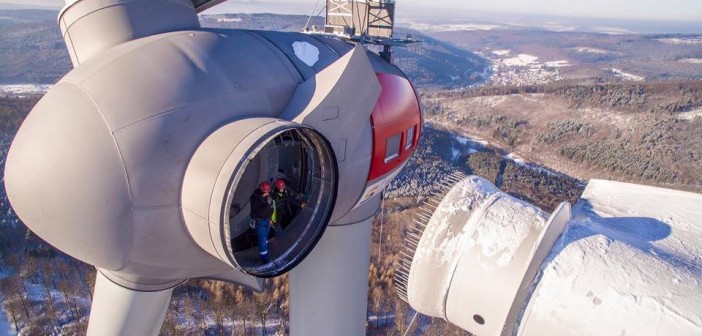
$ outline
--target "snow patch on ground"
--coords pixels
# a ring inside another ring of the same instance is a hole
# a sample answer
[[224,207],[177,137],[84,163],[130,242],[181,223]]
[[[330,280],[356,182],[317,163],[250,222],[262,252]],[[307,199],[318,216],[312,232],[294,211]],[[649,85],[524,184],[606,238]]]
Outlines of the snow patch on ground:
[[454,160],[458,159],[461,155],[477,153],[479,151],[478,150],[471,148],[457,148],[453,147],[451,148],[452,152],[452,159]]
[[585,53],[604,54],[608,53],[608,51],[600,49],[587,47],[577,47],[573,49],[578,52]]
[[555,172],[543,167],[533,163],[528,162],[523,158],[514,153],[509,153],[503,156],[504,159],[510,160],[516,164],[520,166],[546,174],[552,176],[561,176],[562,174]]
[[702,37],[691,37],[687,38],[667,38],[657,39],[657,41],[662,42],[668,44],[678,45],[683,44],[689,45],[696,44],[702,44]]
[[487,141],[483,140],[479,140],[468,137],[461,136],[457,135],[454,134],[454,139],[456,140],[463,145],[467,144],[473,148],[477,149],[481,149],[485,147],[490,144]]
[[409,27],[416,30],[425,31],[441,32],[462,31],[485,31],[497,29],[503,27],[499,25],[485,24],[471,23],[459,24],[440,24],[440,25],[425,23],[409,23]]
[[490,53],[500,56],[502,56],[510,54],[512,52],[509,50],[495,50]]
[[545,62],[544,65],[548,67],[564,67],[571,66],[567,60],[559,60],[557,61]]
[[678,61],[680,62],[694,64],[702,64],[702,58],[686,58],[688,59],[682,59]]
[[224,23],[232,23],[240,22],[244,21],[240,18],[219,18],[218,17],[217,22]]
[[513,153],[510,153],[502,157],[509,160],[511,160],[515,163],[522,166],[526,166],[525,160]]
[[559,32],[569,32],[576,31],[577,27],[572,25],[568,25],[560,23],[547,22],[540,24],[536,25],[536,26],[550,31]]
[[596,26],[591,28],[593,32],[603,33],[606,34],[614,35],[627,34],[632,32],[628,30],[623,28],[606,26]]
[[538,57],[526,54],[520,54],[516,57],[502,60],[502,63],[507,66],[527,66],[533,63],[535,63],[538,58]]
[[604,70],[607,70],[611,72],[615,77],[621,78],[625,80],[636,81],[642,81],[645,79],[644,77],[624,72],[621,70],[614,68],[607,68]]
[[38,94],[44,94],[54,85],[50,84],[13,84],[11,85],[0,85],[0,94],[5,94],[13,96],[22,96]]
[[690,121],[693,120],[698,117],[702,118],[702,107],[701,109],[693,110],[691,111],[678,113],[676,116],[678,120],[686,120]]

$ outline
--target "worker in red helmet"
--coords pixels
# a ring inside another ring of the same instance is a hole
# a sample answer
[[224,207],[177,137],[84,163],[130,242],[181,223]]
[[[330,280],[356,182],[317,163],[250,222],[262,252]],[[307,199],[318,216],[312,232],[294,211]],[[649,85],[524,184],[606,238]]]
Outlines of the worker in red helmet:
[[260,258],[263,263],[269,262],[268,249],[268,237],[272,223],[271,220],[275,213],[275,203],[270,195],[272,190],[271,184],[267,182],[261,182],[250,198],[251,212],[250,217],[254,220],[258,238],[258,247]]
[[272,197],[274,201],[276,209],[277,226],[280,228],[285,229],[299,209],[305,208],[306,204],[304,198],[296,192],[291,189],[286,187],[286,181],[280,178],[274,181],[275,189],[272,193]]

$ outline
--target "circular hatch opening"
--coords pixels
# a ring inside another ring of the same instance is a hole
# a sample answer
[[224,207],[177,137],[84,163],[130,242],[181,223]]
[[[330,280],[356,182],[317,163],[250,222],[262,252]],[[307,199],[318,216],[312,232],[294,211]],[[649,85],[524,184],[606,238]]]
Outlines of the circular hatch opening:
[[[222,209],[221,233],[229,259],[245,272],[258,277],[272,277],[286,272],[301,262],[316,244],[328,224],[335,202],[337,190],[337,173],[336,162],[331,147],[324,137],[313,129],[301,126],[276,131],[262,138],[255,147],[250,150],[242,160],[231,178]],[[266,239],[268,246],[268,262],[264,262],[260,256],[258,231],[251,215],[251,197],[261,182],[269,182],[273,188],[272,195],[279,192],[274,184],[278,178],[286,182],[287,202],[276,202],[276,230],[272,226]]]

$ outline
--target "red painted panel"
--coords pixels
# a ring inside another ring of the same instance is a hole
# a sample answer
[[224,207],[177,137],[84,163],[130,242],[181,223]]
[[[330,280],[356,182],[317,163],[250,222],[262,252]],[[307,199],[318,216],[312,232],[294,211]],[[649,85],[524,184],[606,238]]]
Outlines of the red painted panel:
[[[375,73],[381,85],[381,94],[371,115],[371,122],[373,126],[373,150],[370,170],[368,180],[371,181],[388,173],[399,167],[401,163],[407,160],[416,148],[420,135],[422,119],[418,98],[411,84],[408,79],[396,75],[385,73]],[[396,134],[402,134],[399,156],[385,163],[386,143],[387,139]],[[409,149],[405,149],[407,142],[407,130],[414,126],[416,127],[412,141],[412,145]]]

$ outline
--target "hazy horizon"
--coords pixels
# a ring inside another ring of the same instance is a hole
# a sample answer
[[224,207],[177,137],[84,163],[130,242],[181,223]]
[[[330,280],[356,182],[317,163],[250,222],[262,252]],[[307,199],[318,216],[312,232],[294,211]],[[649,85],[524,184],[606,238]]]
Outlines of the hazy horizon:
[[[604,0],[594,0],[587,3],[576,3],[560,4],[552,0],[535,0],[525,4],[519,0],[474,0],[469,3],[449,0],[437,0],[430,2],[418,0],[397,0],[396,15],[398,22],[420,20],[424,22],[434,23],[464,20],[494,22],[515,25],[542,27],[546,24],[555,25],[568,25],[571,29],[589,31],[589,27],[610,25],[629,33],[677,33],[702,34],[702,1],[684,0],[672,0],[664,5],[652,0],[621,0],[616,3]],[[247,13],[268,13],[308,15],[322,13],[325,2],[321,0],[229,0],[204,12],[204,14]],[[11,8],[44,8],[59,9],[64,5],[64,0],[0,0],[0,8],[11,6]]]
[[[397,0],[397,8],[404,8],[444,10],[450,9],[454,15],[456,11],[481,11],[498,12],[510,14],[522,14],[555,15],[588,18],[665,21],[702,21],[702,2],[697,0],[671,0],[664,2],[657,0],[620,0],[616,1],[602,0],[593,0],[586,2],[574,2],[566,3],[556,0],[534,0],[527,2],[520,0],[473,0],[469,2],[452,0],[435,0],[430,2],[422,0]],[[287,15],[291,10],[295,14],[309,14],[316,2],[321,6],[325,3],[321,0],[230,0],[222,4],[216,6],[209,11],[217,12],[232,7],[257,7],[264,8],[268,7],[279,8]],[[8,4],[59,8],[63,6],[65,0],[0,0],[0,4]]]

